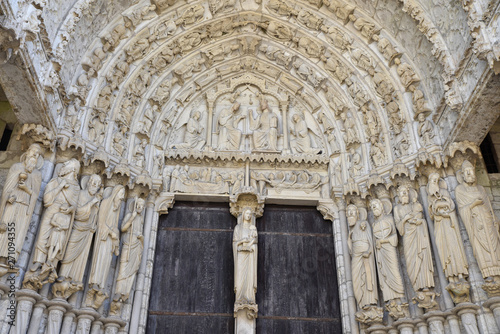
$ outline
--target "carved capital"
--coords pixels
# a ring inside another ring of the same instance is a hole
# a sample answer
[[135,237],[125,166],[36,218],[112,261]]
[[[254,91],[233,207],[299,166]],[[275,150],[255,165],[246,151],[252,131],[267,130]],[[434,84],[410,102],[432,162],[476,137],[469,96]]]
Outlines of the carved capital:
[[464,281],[462,282],[454,282],[447,285],[446,290],[449,292],[452,299],[455,304],[471,302],[470,297],[470,285],[468,282]]
[[233,216],[238,217],[242,213],[245,208],[251,208],[255,215],[255,217],[261,217],[263,213],[264,204],[264,200],[257,192],[255,188],[249,187],[243,187],[240,191],[233,195],[230,199],[230,211]]

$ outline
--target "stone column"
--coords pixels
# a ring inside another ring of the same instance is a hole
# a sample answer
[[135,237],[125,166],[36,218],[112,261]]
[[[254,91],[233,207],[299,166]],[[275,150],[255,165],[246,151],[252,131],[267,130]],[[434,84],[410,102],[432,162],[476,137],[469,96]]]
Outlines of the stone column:
[[129,325],[129,332],[134,333],[138,333],[139,320],[144,292],[147,268],[149,248],[151,244],[152,227],[154,219],[158,215],[155,211],[155,203],[156,197],[150,194],[147,204],[145,216],[144,229],[143,236],[144,234],[144,250],[136,280],[135,293],[132,306]]
[[[156,247],[158,224],[160,214],[168,214],[168,210],[174,205],[174,195],[170,193],[164,192],[156,199],[154,210],[151,217],[151,223],[149,235],[145,234],[145,246],[143,261],[146,262],[145,266],[142,295],[143,295],[139,305],[134,304],[133,314],[130,325],[130,333],[134,332],[140,334],[144,334],[146,330],[146,326],[148,315],[149,298],[151,293],[151,283],[153,272],[154,259]],[[136,318],[135,308],[140,306],[138,318]],[[145,224],[150,224],[147,220]]]
[[405,319],[395,322],[394,324],[398,329],[400,333],[401,334],[414,334],[414,332],[413,330],[415,326],[414,325],[414,321],[410,319]]
[[126,322],[117,317],[110,317],[103,320],[104,326],[104,334],[117,334],[120,328],[126,325]]
[[[419,334],[427,334],[429,333],[427,323],[425,321],[421,321],[416,324],[416,325]],[[436,333],[434,332],[433,332],[431,333]],[[437,333],[439,333],[438,331]]]
[[89,334],[91,330],[92,322],[100,317],[100,314],[96,311],[94,309],[86,307],[86,308],[81,309],[76,311],[77,315],[78,315],[77,320],[77,326],[76,333],[74,334]]
[[18,303],[14,331],[15,334],[25,334],[28,328],[29,322],[30,324],[31,313],[33,309],[33,305],[38,301],[41,300],[41,296],[36,292],[32,290],[26,289],[21,289],[16,294],[16,298]]
[[440,311],[432,311],[426,314],[425,314],[423,318],[427,320],[428,326],[430,333],[445,333],[444,325],[445,317],[444,319],[444,314]]
[[456,307],[452,310],[461,318],[462,324],[466,334],[479,334],[479,331],[476,316],[477,311],[480,307],[477,305],[470,303],[461,303]]
[[73,323],[75,319],[75,313],[71,312],[66,312],[66,313],[64,316],[64,317],[60,333],[71,333],[71,330]]
[[283,150],[282,150],[284,154],[290,153],[288,138],[288,130],[289,132],[288,125],[288,120],[287,116],[288,108],[288,103],[281,102],[280,105],[282,113],[282,119],[283,139]]
[[333,234],[336,258],[337,274],[339,289],[339,293],[342,315],[343,333],[358,333],[359,331],[357,323],[354,316],[356,312],[356,303],[352,283],[352,279],[351,262],[347,242],[348,237],[347,224],[347,220],[345,210],[345,203],[342,199],[337,199],[337,205],[331,200],[326,200],[319,203],[317,208],[323,215],[324,219],[332,221]]
[[62,322],[64,313],[71,307],[67,301],[59,298],[54,298],[56,299],[50,300],[47,304],[49,313],[46,334],[59,334],[61,330]]
[[446,318],[447,321],[450,329],[451,331],[451,333],[460,333],[460,326],[458,318],[455,314],[450,314],[449,310],[447,313],[448,314]]
[[102,330],[101,329],[103,325],[104,324],[100,321],[94,321],[92,324],[91,330],[90,334],[102,334]]
[[492,310],[493,314],[497,324],[498,328],[500,328],[500,297],[494,297],[487,300],[487,301],[483,303],[483,306]]

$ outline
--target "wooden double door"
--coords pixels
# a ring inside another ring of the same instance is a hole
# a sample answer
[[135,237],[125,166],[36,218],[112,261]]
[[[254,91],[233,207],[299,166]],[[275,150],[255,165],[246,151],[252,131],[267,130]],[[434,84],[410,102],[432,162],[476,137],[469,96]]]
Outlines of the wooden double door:
[[[147,333],[234,333],[233,305],[234,301],[234,274],[232,244],[232,236],[236,220],[229,212],[228,203],[203,203],[177,202],[169,214],[160,218],[151,292],[147,329]],[[341,333],[341,328],[336,267],[331,223],[324,220],[314,207],[281,206],[265,205],[263,217],[256,221],[259,234],[258,249],[258,282],[257,301],[259,309],[257,321],[257,333],[291,334],[296,333]]]

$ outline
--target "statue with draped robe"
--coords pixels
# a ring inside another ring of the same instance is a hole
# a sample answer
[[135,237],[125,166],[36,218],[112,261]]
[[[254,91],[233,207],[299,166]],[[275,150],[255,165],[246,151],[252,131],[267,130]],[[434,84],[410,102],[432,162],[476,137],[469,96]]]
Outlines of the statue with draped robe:
[[241,119],[246,117],[242,115],[240,117],[236,114],[239,110],[240,106],[240,102],[235,102],[230,109],[223,109],[220,114],[218,120],[219,129],[218,146],[218,150],[238,150],[240,146],[242,133],[237,127]]
[[249,119],[252,132],[252,140],[253,146],[255,150],[262,150],[277,151],[278,125],[278,119],[276,115],[271,111],[269,109],[268,103],[266,99],[262,98],[260,102],[260,112],[258,116],[254,119],[250,113]]

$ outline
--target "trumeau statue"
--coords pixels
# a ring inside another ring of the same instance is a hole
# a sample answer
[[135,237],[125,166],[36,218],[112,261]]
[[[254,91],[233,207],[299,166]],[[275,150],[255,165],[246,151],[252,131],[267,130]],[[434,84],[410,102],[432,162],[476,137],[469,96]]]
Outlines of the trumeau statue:
[[255,218],[251,209],[247,207],[238,219],[238,223],[234,229],[233,240],[234,272],[235,308],[238,305],[255,305],[256,301],[255,296],[257,288],[257,240],[258,236],[255,224]]
[[456,198],[460,215],[465,226],[472,246],[474,255],[477,261],[483,277],[490,281],[498,281],[500,274],[500,246],[499,223],[493,211],[490,200],[483,187],[476,184],[476,177],[474,167],[469,161],[465,160],[462,165],[461,173],[463,178],[463,183],[457,186],[455,190]]
[[190,149],[201,150],[205,144],[205,140],[202,135],[204,128],[200,121],[201,117],[201,113],[199,111],[195,111],[188,121],[186,125],[186,131],[184,135],[184,139],[183,143],[177,144],[172,144],[170,148],[179,149]]
[[346,208],[347,219],[350,229],[348,243],[352,260],[352,274],[354,290],[354,294],[358,303],[360,309],[367,305],[376,305],[378,300],[376,273],[373,239],[371,229],[366,219],[366,212],[363,208],[364,217],[360,217],[360,211],[355,205],[351,204]]
[[426,221],[424,217],[422,205],[417,201],[416,192],[405,185],[401,185],[398,189],[399,204],[394,207],[394,217],[396,221],[398,231],[403,238],[403,245],[407,271],[414,290],[417,291],[434,287],[434,282],[433,273],[434,273],[430,242],[427,227]]
[[119,255],[119,236],[118,223],[122,201],[125,199],[125,189],[122,185],[118,185],[113,188],[106,189],[103,200],[101,204],[97,220],[97,229],[95,237],[91,268],[88,281],[89,286],[89,290],[87,294],[85,304],[97,309],[108,296],[105,290],[110,267],[113,254]]
[[240,107],[240,103],[236,101],[230,109],[223,109],[220,114],[218,120],[219,129],[218,146],[218,150],[238,150],[240,145],[242,133],[237,127],[241,119],[246,117],[243,115],[238,116],[237,113]]
[[[3,188],[3,192],[0,202],[0,268],[12,261],[16,261],[21,251],[40,190],[42,179],[40,169],[43,164],[43,148],[38,144],[32,144],[21,158],[21,162],[15,164],[11,167]],[[15,252],[9,253],[9,232],[14,232],[15,236]],[[4,273],[0,271],[0,276]]]
[[127,300],[131,291],[135,276],[139,268],[141,261],[144,245],[143,226],[144,220],[143,209],[144,211],[145,202],[143,199],[139,198],[135,200],[133,212],[126,215],[123,221],[121,230],[122,234],[123,245],[120,257],[120,261],[118,277],[116,281],[114,301],[118,301],[123,302]]
[[457,282],[468,275],[468,266],[462,240],[460,236],[460,230],[458,220],[455,211],[455,205],[447,189],[446,184],[440,177],[438,173],[431,173],[428,178],[427,191],[428,195],[429,213],[434,222],[434,230],[436,243],[444,273],[449,282]]
[[43,198],[45,210],[41,222],[33,258],[33,264],[25,277],[24,283],[30,288],[39,287],[47,282],[45,280],[49,275],[48,282],[53,282],[57,277],[55,269],[65,253],[66,246],[77,206],[80,189],[77,179],[80,168],[80,162],[75,159],[71,159],[63,164],[58,173],[58,176],[52,179],[46,186]]
[[267,100],[263,97],[260,98],[260,113],[254,120],[251,110],[249,119],[252,132],[252,139],[254,150],[262,150],[277,151],[278,129],[278,118],[269,108]]
[[71,285],[69,294],[65,295],[65,298],[69,297],[72,293],[83,288],[83,279],[92,240],[94,233],[96,229],[97,217],[102,194],[100,192],[102,182],[100,175],[94,174],[82,182],[82,189],[79,196],[78,203],[75,213],[73,226],[63,260],[61,262],[61,266],[59,270],[59,276],[56,285],[64,281],[68,281]]
[[398,240],[394,223],[394,219],[390,213],[390,209],[385,210],[382,201],[378,199],[373,199],[370,203],[370,207],[373,212],[375,220],[373,226],[373,234],[375,238],[375,243],[377,264],[379,280],[379,284],[381,288],[384,300],[386,302],[404,297],[404,287],[402,278],[399,267],[398,254],[396,248],[398,244]]

